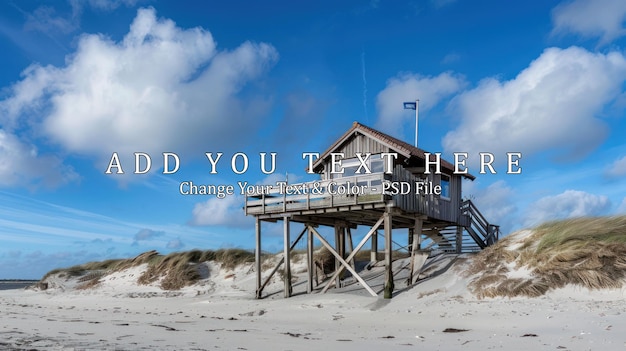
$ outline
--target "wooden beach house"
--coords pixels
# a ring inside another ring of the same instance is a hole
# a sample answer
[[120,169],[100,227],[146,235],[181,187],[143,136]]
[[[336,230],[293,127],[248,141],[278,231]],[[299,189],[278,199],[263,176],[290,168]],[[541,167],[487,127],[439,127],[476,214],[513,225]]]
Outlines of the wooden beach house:
[[[320,175],[320,180],[294,185],[297,191],[289,192],[283,187],[275,187],[267,192],[248,194],[245,199],[245,213],[256,217],[256,261],[257,283],[256,297],[261,299],[264,287],[282,264],[284,270],[285,298],[292,295],[290,252],[302,238],[306,239],[308,276],[307,292],[315,291],[313,275],[314,267],[313,249],[316,239],[336,257],[335,271],[321,291],[325,291],[332,286],[340,286],[339,279],[346,269],[373,297],[378,295],[356,271],[354,261],[357,253],[369,242],[372,262],[378,261],[378,236],[384,235],[385,297],[391,297],[394,289],[392,263],[394,259],[393,243],[394,235],[403,234],[410,254],[409,285],[414,283],[416,271],[423,262],[423,251],[439,250],[459,253],[483,249],[498,240],[499,228],[486,220],[470,200],[463,200],[461,194],[462,178],[475,179],[471,174],[455,174],[453,164],[396,138],[354,121],[349,129],[312,163],[312,171]],[[284,257],[269,277],[262,277],[261,262],[262,223],[282,221],[284,225]],[[352,231],[360,226],[371,228],[355,247],[352,241]],[[334,227],[334,243],[330,243],[317,231],[320,226]],[[303,224],[303,229],[292,243],[290,229],[292,222]]]

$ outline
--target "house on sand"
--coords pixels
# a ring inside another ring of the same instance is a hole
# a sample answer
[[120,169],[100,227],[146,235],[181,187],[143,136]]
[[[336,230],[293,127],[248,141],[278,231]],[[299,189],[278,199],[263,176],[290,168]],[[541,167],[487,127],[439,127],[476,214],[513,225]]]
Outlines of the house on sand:
[[[480,250],[496,242],[499,235],[499,227],[488,222],[471,201],[461,199],[462,178],[475,179],[472,174],[456,172],[452,163],[391,136],[354,121],[352,126],[322,154],[310,162],[311,170],[320,175],[320,180],[299,184],[283,184],[265,192],[247,194],[245,200],[245,213],[256,218],[256,297],[261,299],[265,285],[282,264],[285,278],[284,296],[289,297],[292,293],[290,252],[301,239],[306,239],[308,276],[307,289],[309,293],[319,289],[314,284],[314,271],[313,250],[316,239],[335,257],[335,270],[320,291],[324,292],[332,286],[340,287],[340,278],[348,271],[356,281],[373,296],[378,296],[356,269],[354,259],[359,251],[369,243],[372,265],[378,262],[378,239],[381,234],[384,238],[384,260],[385,272],[384,297],[391,298],[394,289],[393,254],[393,237],[404,232],[410,259],[408,285],[415,283],[415,274],[423,263],[428,252],[435,250],[459,253]],[[269,276],[263,280],[261,266],[262,222],[284,221],[284,257]],[[359,226],[370,227],[369,231],[355,247],[352,239],[352,231]],[[327,241],[318,231],[319,226],[334,227],[334,245]],[[303,229],[292,243],[290,227],[292,222],[303,224]]]

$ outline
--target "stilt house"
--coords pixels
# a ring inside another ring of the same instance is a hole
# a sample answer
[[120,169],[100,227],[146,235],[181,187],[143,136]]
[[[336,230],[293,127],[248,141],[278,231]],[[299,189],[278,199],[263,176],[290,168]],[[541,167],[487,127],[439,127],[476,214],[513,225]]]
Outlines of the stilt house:
[[[471,174],[454,174],[454,165],[405,142],[359,123],[355,123],[313,163],[313,171],[320,174],[320,180],[296,185],[302,190],[292,195],[277,187],[268,192],[247,195],[245,201],[245,213],[256,217],[256,261],[257,283],[256,297],[261,299],[263,290],[273,274],[283,265],[286,298],[292,295],[290,253],[300,239],[306,236],[308,277],[307,292],[316,290],[313,278],[314,267],[313,256],[315,238],[335,256],[335,271],[321,291],[325,292],[332,286],[340,286],[340,278],[346,269],[373,297],[378,295],[356,271],[354,262],[357,252],[370,242],[372,264],[378,261],[378,235],[384,235],[385,297],[391,297],[394,289],[393,254],[393,234],[403,229],[411,259],[408,285],[415,283],[415,272],[425,260],[424,251],[438,250],[458,253],[481,250],[499,239],[499,226],[488,223],[470,200],[463,200],[461,194],[462,178],[475,179]],[[261,269],[261,230],[263,221],[273,222],[284,221],[284,258],[264,281]],[[358,226],[366,226],[371,229],[355,247],[352,241],[352,231]],[[335,237],[332,245],[317,230],[320,226],[334,227]],[[291,241],[290,222],[303,223],[303,229],[293,242]],[[336,164],[341,158],[341,168]],[[343,172],[332,172],[342,168]]]

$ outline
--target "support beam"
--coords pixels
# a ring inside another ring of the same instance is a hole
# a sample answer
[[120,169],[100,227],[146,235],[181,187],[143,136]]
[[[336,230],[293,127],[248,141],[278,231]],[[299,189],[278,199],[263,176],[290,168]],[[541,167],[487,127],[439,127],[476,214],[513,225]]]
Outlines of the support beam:
[[307,270],[308,276],[307,289],[307,293],[311,293],[313,290],[313,283],[314,261],[313,253],[314,247],[313,234],[311,230],[305,224],[305,230],[307,230]]
[[[348,226],[346,229],[345,227],[347,239],[347,244],[350,250],[350,254],[351,253],[355,250],[354,249],[352,237],[351,230]],[[353,269],[356,269],[355,265],[355,261],[353,257],[351,260],[347,260],[351,265]]]
[[423,265],[423,262],[420,263],[416,262],[418,256],[416,255],[417,251],[421,249],[421,240],[423,221],[421,218],[415,219],[415,224],[413,228],[410,228],[410,232],[412,232],[412,240],[410,254],[411,252],[411,258],[410,265],[409,276],[407,280],[407,286],[411,286],[414,282],[414,273],[417,266]]
[[371,239],[371,245],[370,260],[374,265],[377,261],[378,243],[378,230],[376,230],[372,236]]
[[255,257],[256,279],[256,299],[260,299],[262,291],[261,284],[262,279],[261,262],[261,220],[256,216],[255,231],[256,244],[255,253]]
[[384,220],[385,242],[385,274],[384,297],[387,299],[392,298],[394,287],[394,281],[392,267],[393,258],[392,255],[392,218],[391,214],[387,208],[383,216]]
[[[339,254],[340,257],[343,258],[341,251],[340,236],[341,236],[339,231],[343,229],[336,224],[334,227],[335,239],[335,249]],[[339,269],[340,265],[339,259],[337,257],[335,260],[335,271],[336,273]],[[335,281],[335,285],[336,287],[340,287],[340,276],[336,274]]]
[[[320,242],[342,263],[342,267],[345,267],[363,286],[372,296],[377,297],[377,294],[376,294],[356,271],[352,269],[348,263],[342,258],[339,255],[335,250],[322,235],[313,228],[309,226],[309,229],[311,229]],[[334,275],[338,275],[337,270]]]
[[463,227],[461,226],[457,226],[456,235],[456,252],[457,254],[461,254],[463,250],[462,245],[463,247]]
[[[350,269],[353,267],[347,267],[341,266],[340,269],[335,272],[325,287],[323,288],[322,293],[324,293],[328,290],[336,276],[338,276],[344,268],[348,269],[355,277],[373,296],[378,296],[365,282],[359,275],[355,273],[355,269]],[[377,228],[380,226],[383,221],[384,217],[381,217],[377,222],[364,237],[361,241],[348,257],[346,261],[352,260],[357,254],[361,248],[365,245],[367,241],[373,234],[377,232]]]
[[291,280],[290,251],[290,221],[289,217],[284,217],[284,261],[285,259],[284,266],[284,297],[287,298],[291,296],[292,292]]

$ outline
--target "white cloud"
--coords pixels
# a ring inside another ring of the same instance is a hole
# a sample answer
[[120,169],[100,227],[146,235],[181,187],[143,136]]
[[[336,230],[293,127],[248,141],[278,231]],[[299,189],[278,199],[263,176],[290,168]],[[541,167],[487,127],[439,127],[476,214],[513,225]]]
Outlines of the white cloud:
[[[234,189],[235,195],[228,195],[221,199],[216,197],[212,197],[205,202],[197,203],[192,211],[192,217],[189,222],[190,225],[199,226],[221,226],[237,228],[250,228],[253,224],[252,217],[245,216],[244,206],[245,198],[240,192],[241,190],[237,184]],[[275,186],[276,182],[288,180],[290,184],[299,183],[300,176],[290,173],[286,174],[278,173],[272,173],[256,183],[258,185],[268,185]]]
[[27,19],[24,28],[27,30],[34,30],[46,33],[49,31],[58,31],[64,34],[70,33],[78,28],[78,21],[75,16],[67,17],[58,15],[53,7],[47,6],[40,6],[34,10],[32,14],[31,13],[27,14]]
[[163,231],[156,231],[149,229],[145,228],[138,231],[134,236],[134,241],[150,240],[164,235],[166,233]]
[[626,176],[626,156],[623,157],[617,160],[606,170],[605,175],[610,178],[616,178]]
[[410,122],[414,123],[414,114],[409,113],[403,109],[403,102],[410,101],[420,100],[419,110],[423,111],[427,110],[438,104],[441,100],[459,91],[465,84],[464,78],[449,72],[445,72],[435,77],[425,77],[415,74],[402,74],[388,80],[385,89],[380,92],[377,97],[378,120],[376,124],[378,128],[389,133],[396,134],[403,129],[403,125]]
[[596,37],[600,38],[600,44],[605,44],[626,34],[624,23],[626,19],[626,2],[622,0],[575,0],[562,3],[553,9],[552,14],[553,26],[553,34],[571,32],[586,37]]
[[251,224],[251,218],[246,217],[243,209],[244,203],[244,198],[240,195],[229,195],[222,199],[213,197],[204,202],[196,204],[192,212],[192,218],[189,222],[190,225],[201,226],[216,226],[239,227],[249,227]]
[[525,226],[534,226],[550,220],[599,215],[605,214],[612,205],[608,197],[603,195],[596,195],[581,191],[573,190],[568,190],[558,195],[544,197],[532,204],[528,206],[524,222]]
[[494,78],[485,79],[475,88],[458,95],[450,105],[460,118],[458,127],[443,138],[443,145],[446,152],[465,151],[475,154],[485,151],[503,153],[508,151],[530,153],[552,149],[561,157],[571,158],[580,157],[590,152],[604,139],[607,133],[607,127],[597,116],[602,109],[621,94],[622,85],[626,79],[626,60],[621,53],[613,52],[606,54],[592,53],[576,46],[567,49],[549,48],[512,80],[501,82]]
[[166,248],[169,249],[175,250],[183,248],[185,245],[181,240],[180,238],[170,240],[166,245]]
[[11,87],[9,98],[0,102],[0,111],[10,126],[23,125],[25,119],[42,134],[74,153],[95,155],[106,161],[113,151],[129,154],[136,151],[159,153],[163,151],[182,152],[216,146],[225,147],[245,138],[260,122],[259,115],[266,111],[268,103],[251,93],[244,104],[237,96],[245,86],[266,71],[277,59],[277,51],[269,44],[245,42],[233,50],[218,51],[211,33],[201,28],[181,29],[171,20],[157,18],[154,9],[139,9],[127,35],[119,43],[100,35],[83,35],[78,42],[76,52],[67,57],[65,67],[33,65],[23,72],[24,79]]
[[14,135],[0,129],[0,187],[20,186],[33,187],[42,186],[52,188],[70,182],[78,180],[78,176],[74,171],[72,167],[64,165],[62,160],[52,155],[39,155],[37,148],[21,141]]

